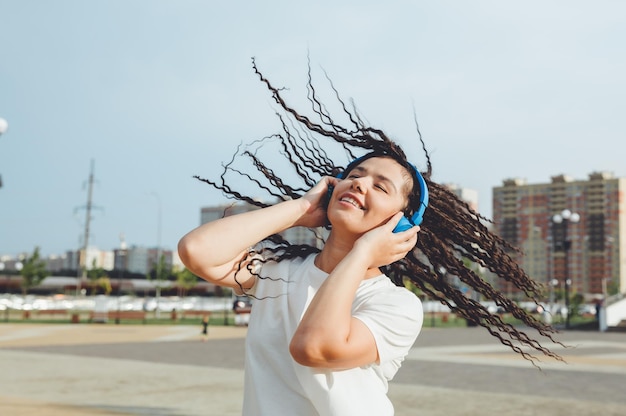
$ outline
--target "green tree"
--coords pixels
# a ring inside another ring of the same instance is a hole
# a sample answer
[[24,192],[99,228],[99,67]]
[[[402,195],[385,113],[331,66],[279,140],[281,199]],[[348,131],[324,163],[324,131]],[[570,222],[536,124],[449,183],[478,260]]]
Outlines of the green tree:
[[569,312],[570,318],[575,317],[580,315],[580,307],[584,302],[584,297],[582,294],[578,293],[574,293],[570,300],[570,310]]
[[174,274],[176,277],[176,282],[179,289],[179,296],[185,296],[186,292],[190,289],[196,286],[198,281],[198,277],[186,268],[181,269],[183,270],[177,270]]
[[154,263],[152,268],[146,276],[147,280],[155,281],[158,287],[162,281],[167,280],[172,274],[172,269],[167,264],[163,253],[159,258],[158,263]]
[[612,279],[608,281],[607,288],[607,294],[610,296],[620,293],[620,287],[619,280],[613,279]]
[[22,277],[22,294],[26,295],[31,288],[37,286],[48,275],[48,271],[46,270],[45,263],[40,257],[40,251],[39,247],[35,247],[33,254],[24,260],[22,269],[20,270],[20,274]]
[[91,287],[92,295],[96,294],[98,288],[101,287],[106,294],[109,294],[111,290],[111,286],[108,275],[107,271],[100,267],[96,267],[96,260],[94,259],[92,263],[92,268],[87,271],[87,276],[91,282]]
[[96,280],[95,283],[96,290],[98,289],[96,288],[101,288],[103,292],[107,295],[109,295],[112,291],[112,287],[110,279],[108,276],[104,276],[106,277],[101,277]]
[[171,267],[168,267],[165,259],[165,255],[162,253],[158,260],[158,263],[155,264],[153,269],[146,275],[147,280],[151,281],[154,280],[156,288],[156,296],[158,299],[161,295],[162,282],[168,279],[172,272]]
[[418,297],[423,299],[424,295],[423,291],[407,278],[405,277],[403,280],[404,287],[416,295]]

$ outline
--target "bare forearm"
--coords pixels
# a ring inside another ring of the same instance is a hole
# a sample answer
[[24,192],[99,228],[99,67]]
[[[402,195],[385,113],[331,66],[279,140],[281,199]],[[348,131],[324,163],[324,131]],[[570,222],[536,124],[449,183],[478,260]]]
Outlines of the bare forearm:
[[193,230],[183,237],[178,245],[184,262],[201,262],[204,267],[212,267],[224,264],[236,257],[243,251],[270,235],[280,232],[296,224],[298,220],[306,209],[306,201],[298,200],[290,200],[269,207],[224,218],[205,224]]

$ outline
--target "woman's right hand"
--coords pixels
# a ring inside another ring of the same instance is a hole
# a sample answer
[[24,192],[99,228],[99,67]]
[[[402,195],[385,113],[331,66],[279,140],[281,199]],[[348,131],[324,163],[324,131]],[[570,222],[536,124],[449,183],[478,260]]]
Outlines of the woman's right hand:
[[326,198],[330,187],[333,187],[341,180],[337,178],[329,176],[325,176],[313,187],[303,195],[301,199],[305,206],[305,210],[302,216],[298,219],[294,225],[312,228],[327,225],[327,217],[326,208],[327,202]]

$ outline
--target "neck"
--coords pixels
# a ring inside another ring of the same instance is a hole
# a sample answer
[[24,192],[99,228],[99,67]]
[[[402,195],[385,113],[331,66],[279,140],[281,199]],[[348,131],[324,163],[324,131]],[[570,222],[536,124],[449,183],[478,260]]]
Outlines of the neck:
[[[356,240],[347,238],[337,238],[335,233],[331,232],[326,243],[320,253],[316,256],[315,263],[316,267],[328,274],[332,273],[335,268],[351,250]],[[382,273],[378,267],[368,269],[363,279],[367,279],[378,276]]]

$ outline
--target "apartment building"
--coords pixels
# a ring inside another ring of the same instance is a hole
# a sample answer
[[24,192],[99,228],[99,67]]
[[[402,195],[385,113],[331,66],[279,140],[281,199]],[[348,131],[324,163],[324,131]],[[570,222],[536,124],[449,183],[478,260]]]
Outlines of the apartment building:
[[[622,293],[626,288],[626,250],[623,242],[626,235],[626,178],[618,178],[608,172],[593,172],[584,180],[577,180],[565,175],[554,176],[549,183],[528,184],[523,179],[508,179],[503,181],[503,185],[493,188],[493,209],[494,231],[514,246],[520,248],[523,254],[511,253],[531,277],[540,282],[560,286],[568,282],[569,289],[574,293],[605,296],[608,284],[617,285]],[[517,292],[506,282],[502,282],[499,289],[509,293]]]

